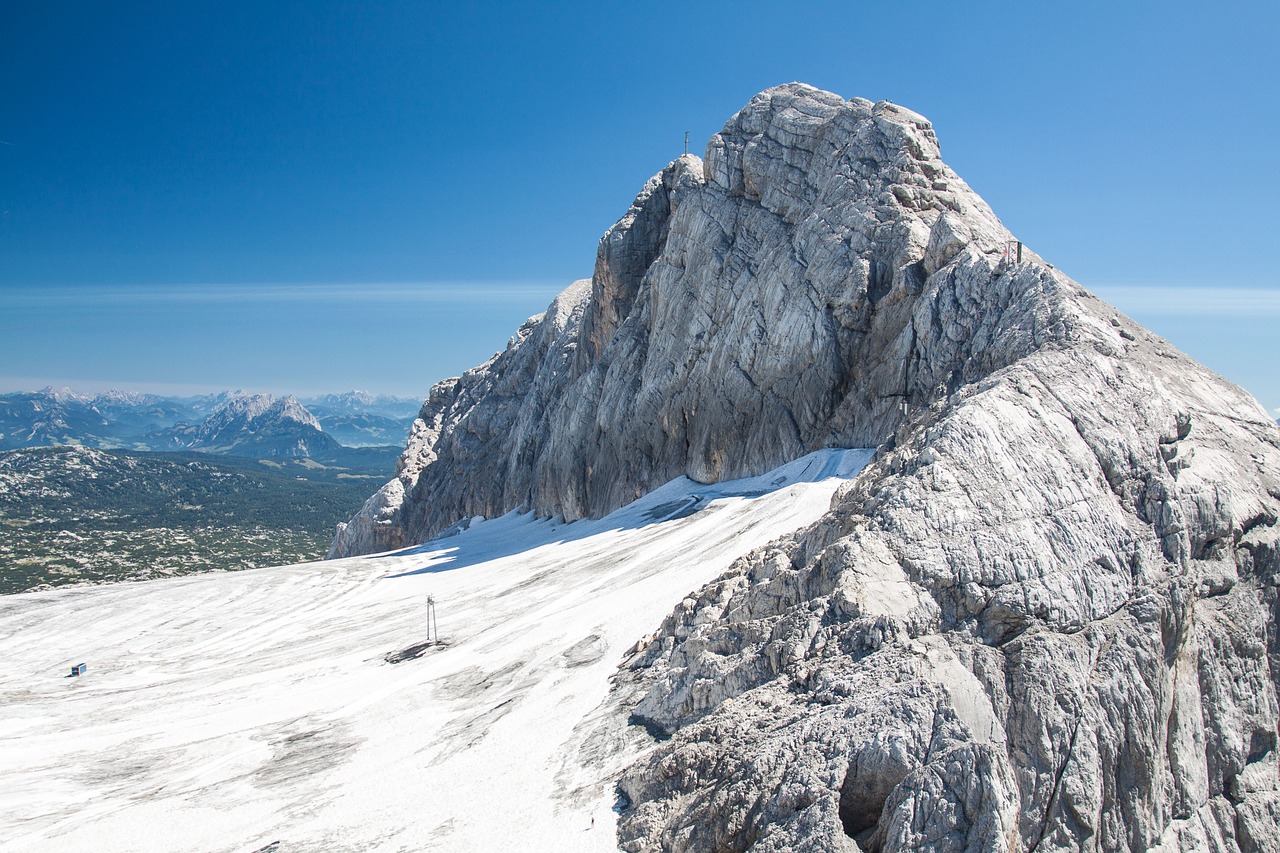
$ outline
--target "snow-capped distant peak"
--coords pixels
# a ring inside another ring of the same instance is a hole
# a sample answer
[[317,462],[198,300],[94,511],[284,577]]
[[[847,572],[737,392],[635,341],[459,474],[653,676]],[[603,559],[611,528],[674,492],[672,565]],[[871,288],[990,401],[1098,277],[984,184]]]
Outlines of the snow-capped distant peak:
[[84,394],[75,391],[68,387],[62,387],[56,389],[51,386],[46,386],[37,393],[53,399],[58,402],[65,403],[69,402],[84,403],[90,402],[92,398]]
[[205,425],[210,432],[219,431],[234,423],[244,424],[262,421],[291,421],[320,430],[321,426],[312,413],[307,409],[292,395],[279,398],[269,394],[255,394],[231,398],[211,414]]
[[100,406],[104,405],[122,407],[134,407],[150,405],[165,399],[157,395],[135,391],[126,391],[113,388],[105,392],[97,394],[92,400],[93,406]]

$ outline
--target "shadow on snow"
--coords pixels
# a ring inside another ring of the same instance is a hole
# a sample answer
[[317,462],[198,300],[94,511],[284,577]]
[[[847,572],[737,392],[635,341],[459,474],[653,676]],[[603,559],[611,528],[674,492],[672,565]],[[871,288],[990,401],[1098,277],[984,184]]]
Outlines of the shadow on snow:
[[496,520],[462,519],[427,543],[375,556],[370,559],[424,555],[435,557],[428,565],[387,576],[396,578],[455,570],[530,551],[540,547],[578,541],[602,534],[638,529],[685,520],[706,511],[714,501],[733,498],[751,500],[800,482],[818,482],[833,477],[853,478],[871,458],[871,449],[827,450],[814,452],[763,475],[709,485],[681,477],[601,519],[586,519],[568,523],[556,517],[536,519],[532,512],[520,513],[516,510]]

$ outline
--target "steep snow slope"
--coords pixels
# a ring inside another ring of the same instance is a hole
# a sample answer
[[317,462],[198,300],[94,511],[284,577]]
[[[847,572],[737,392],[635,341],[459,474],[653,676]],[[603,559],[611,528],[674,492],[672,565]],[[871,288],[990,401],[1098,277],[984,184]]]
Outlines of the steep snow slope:
[[[292,567],[0,598],[0,834],[6,850],[326,851],[407,850],[613,850],[616,845],[612,807],[616,777],[651,741],[609,694],[609,680],[635,640],[655,630],[674,602],[717,576],[740,554],[821,517],[838,487],[869,461],[871,451],[822,451],[758,478],[705,486],[680,479],[601,520],[568,524],[513,514],[405,552]],[[426,595],[435,595],[442,645],[424,648]],[[90,665],[84,677],[66,678],[71,663]]]

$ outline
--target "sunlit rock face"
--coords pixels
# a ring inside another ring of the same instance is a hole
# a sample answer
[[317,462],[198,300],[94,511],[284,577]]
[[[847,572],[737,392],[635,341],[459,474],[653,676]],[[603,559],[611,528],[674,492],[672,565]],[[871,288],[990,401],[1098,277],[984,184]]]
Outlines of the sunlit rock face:
[[601,514],[681,473],[704,482],[756,472],[821,445],[879,446],[878,459],[836,498],[824,519],[738,561],[723,577],[680,602],[651,641],[624,664],[613,695],[662,740],[623,776],[619,842],[625,850],[1228,850],[1280,850],[1280,764],[1277,760],[1277,685],[1280,681],[1280,429],[1250,397],[1100,301],[1010,237],[983,202],[941,160],[930,124],[911,111],[790,84],[759,94],[710,141],[705,161],[683,156],[654,178],[601,243],[594,279],[574,284],[488,363],[433,389],[393,480],[336,538],[335,555],[413,544],[459,519],[524,507],[569,518]]
[[[929,122],[909,111],[792,85],[759,96],[710,141],[706,162],[688,154],[648,181],[626,214],[601,240],[592,281],[575,283],[489,362],[433,389],[401,462],[399,476],[337,538],[334,555],[412,544],[467,516],[496,516],[519,506],[572,518],[602,515],[680,474],[707,482],[761,472],[818,447],[876,445],[890,434],[907,402],[925,401],[1013,356],[1053,329],[1025,332],[1016,323],[993,324],[1000,312],[953,288],[952,305],[928,306],[919,300],[928,276],[967,247],[974,259],[998,260],[1009,237],[989,209],[941,160]],[[1007,305],[1013,285],[1007,280],[990,301]],[[920,335],[919,321],[937,325],[939,334]]]

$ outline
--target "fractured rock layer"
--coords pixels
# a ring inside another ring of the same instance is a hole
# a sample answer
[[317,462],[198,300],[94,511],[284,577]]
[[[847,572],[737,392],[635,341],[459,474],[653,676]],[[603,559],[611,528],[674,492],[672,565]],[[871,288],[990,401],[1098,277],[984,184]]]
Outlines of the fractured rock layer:
[[[905,109],[792,86],[759,97],[712,139],[705,162],[686,154],[649,181],[626,214],[601,240],[593,280],[573,285],[516,333],[506,350],[485,364],[434,387],[411,436],[396,478],[337,535],[332,556],[350,555],[422,542],[459,519],[525,508],[570,519],[601,516],[681,474],[705,483],[757,473],[822,446],[876,446],[893,430],[905,402],[924,401],[990,371],[1032,346],[1051,329],[1025,330],[1014,321],[992,326],[991,294],[957,290],[940,310],[918,318],[919,298],[927,278],[965,248],[980,257],[998,258],[1009,237],[989,209],[942,161],[929,123]],[[937,326],[938,336],[917,327],[922,318]]]
[[1011,238],[987,207],[940,159],[930,124],[910,111],[791,84],[759,94],[710,141],[705,162],[685,156],[656,176],[602,241],[593,280],[575,284],[488,364],[434,388],[401,463],[400,472],[337,537],[337,555],[394,547],[425,539],[458,519],[524,507],[569,518],[602,514],[682,472],[702,481],[753,473],[823,444],[880,446],[877,461],[837,498],[825,519],[739,561],[725,576],[684,600],[621,672],[614,695],[663,740],[623,777],[619,841],[625,850],[1280,850],[1280,764],[1277,760],[1277,686],[1280,682],[1280,432],[1255,401],[1098,300],[1029,251],[1008,252]]

